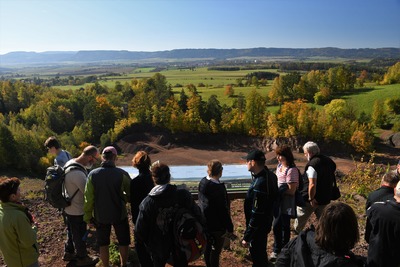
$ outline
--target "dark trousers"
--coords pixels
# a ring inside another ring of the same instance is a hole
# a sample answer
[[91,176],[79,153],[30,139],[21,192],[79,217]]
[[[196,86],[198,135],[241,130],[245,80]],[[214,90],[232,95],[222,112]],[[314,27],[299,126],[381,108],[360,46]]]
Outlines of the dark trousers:
[[76,251],[76,254],[78,258],[82,258],[86,256],[87,256],[86,243],[87,242],[82,239],[85,235],[87,228],[87,226],[83,219],[83,215],[78,215],[78,216],[66,214],[67,230],[69,227],[69,231],[71,235],[72,239],[72,240],[67,239],[65,246],[65,247],[69,249],[65,251],[73,253],[74,250],[68,250],[72,247],[68,247],[72,243],[73,243],[73,247]]
[[271,227],[271,223],[268,224],[270,225],[265,225],[261,226],[256,230],[250,243],[250,249],[249,249],[253,263],[252,267],[267,267],[268,265],[268,259],[266,250],[267,246],[267,240],[269,231],[270,233]]
[[62,215],[64,223],[66,227],[66,241],[64,245],[64,252],[67,252],[73,254],[75,250],[74,246],[73,241],[71,230],[68,223],[67,224],[67,220],[66,216],[67,216],[63,211]]
[[290,238],[290,222],[291,218],[290,215],[284,214],[279,214],[278,218],[274,218],[273,226],[274,242],[273,247],[273,251],[276,253],[280,253],[281,249],[289,242]]
[[206,264],[207,267],[219,267],[219,262],[220,254],[222,250],[225,238],[223,236],[225,232],[226,231],[218,231],[214,232],[210,232],[211,239],[207,243],[205,252],[204,256]]

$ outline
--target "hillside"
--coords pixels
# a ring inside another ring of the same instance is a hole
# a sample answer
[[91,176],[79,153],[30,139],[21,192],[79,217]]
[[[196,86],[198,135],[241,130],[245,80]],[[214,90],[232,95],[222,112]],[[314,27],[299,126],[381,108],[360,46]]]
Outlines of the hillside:
[[237,49],[179,49],[164,51],[149,52],[105,50],[81,51],[66,51],[40,52],[42,53],[18,51],[20,52],[11,52],[0,56],[1,67],[20,64],[27,65],[66,64],[98,63],[111,62],[158,62],[185,61],[202,60],[202,61],[242,59],[260,58],[291,59],[303,60],[309,58],[331,58],[358,59],[391,58],[398,58],[400,54],[400,48],[380,48],[374,49],[370,48],[350,49],[343,49],[331,47],[319,48],[269,48],[261,47],[259,48]]

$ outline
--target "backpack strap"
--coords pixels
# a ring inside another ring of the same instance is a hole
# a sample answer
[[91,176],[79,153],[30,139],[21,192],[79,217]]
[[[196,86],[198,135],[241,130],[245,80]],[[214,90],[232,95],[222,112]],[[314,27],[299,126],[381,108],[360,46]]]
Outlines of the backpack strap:
[[[83,167],[80,164],[76,163],[72,163],[67,166],[65,166],[65,175],[69,172],[73,170],[81,170],[87,177],[87,169]],[[77,193],[78,193],[79,189],[77,189],[69,199],[71,202]],[[63,192],[67,190],[66,189],[64,183],[63,184]]]

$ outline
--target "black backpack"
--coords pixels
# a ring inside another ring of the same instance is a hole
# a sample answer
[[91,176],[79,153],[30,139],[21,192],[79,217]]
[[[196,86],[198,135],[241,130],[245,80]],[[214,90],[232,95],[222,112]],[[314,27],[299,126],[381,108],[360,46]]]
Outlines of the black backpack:
[[71,201],[77,193],[78,193],[79,189],[76,190],[72,196],[69,196],[65,188],[65,176],[67,172],[77,169],[83,171],[86,176],[87,172],[86,169],[81,166],[82,165],[76,163],[72,163],[67,166],[62,167],[58,165],[52,166],[47,168],[45,179],[45,200],[49,202],[53,207],[59,209],[63,209],[71,205]]

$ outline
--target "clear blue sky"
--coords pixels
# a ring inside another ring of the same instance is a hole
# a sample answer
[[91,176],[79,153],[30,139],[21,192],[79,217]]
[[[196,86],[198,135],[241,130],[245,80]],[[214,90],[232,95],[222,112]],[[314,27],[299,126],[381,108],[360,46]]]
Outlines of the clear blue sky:
[[400,48],[400,0],[161,0],[0,0],[0,55],[13,51],[33,51],[37,52],[50,51],[105,50],[160,51],[184,48],[249,48],[260,47],[305,48],[331,47],[346,48],[370,48],[393,47]]

